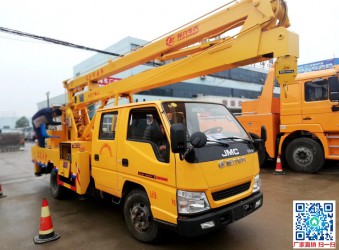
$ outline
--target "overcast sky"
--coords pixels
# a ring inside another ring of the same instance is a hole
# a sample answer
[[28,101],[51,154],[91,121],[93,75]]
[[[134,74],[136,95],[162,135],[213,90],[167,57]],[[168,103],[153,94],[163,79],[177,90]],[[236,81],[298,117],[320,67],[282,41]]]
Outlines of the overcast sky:
[[[0,0],[0,26],[25,32],[57,39],[103,50],[126,36],[131,36],[146,40],[151,40],[164,34],[226,3],[230,0],[212,0],[208,1],[184,0],[161,1],[157,0],[126,0],[122,1],[102,0],[91,1],[87,0],[61,0],[57,1],[37,0]],[[96,54],[92,52],[42,42],[0,32],[0,117],[24,116],[31,117],[37,110],[37,103],[46,99],[46,92],[50,91],[50,96],[54,96],[64,93],[62,81],[72,77],[73,66]],[[290,30],[299,34],[300,42],[300,53],[299,64],[339,57],[339,29],[338,0],[287,0],[291,25]]]

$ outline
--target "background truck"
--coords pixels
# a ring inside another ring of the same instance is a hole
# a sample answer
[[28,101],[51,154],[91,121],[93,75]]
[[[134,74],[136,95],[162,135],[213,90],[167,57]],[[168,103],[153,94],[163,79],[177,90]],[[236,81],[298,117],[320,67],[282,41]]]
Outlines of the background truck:
[[335,65],[333,67],[316,71],[298,74],[295,81],[287,86],[280,85],[280,97],[274,97],[273,93],[275,78],[275,73],[272,68],[269,72],[261,96],[256,100],[242,103],[242,114],[237,118],[248,132],[252,134],[254,138],[260,138],[260,130],[261,126],[265,126],[267,130],[266,150],[261,150],[261,163],[263,163],[266,157],[275,158],[281,155],[282,162],[288,164],[295,172],[314,173],[318,171],[323,167],[325,160],[339,160],[339,117],[338,113],[339,109],[339,86],[338,82],[339,66]]
[[[122,55],[89,73],[63,82],[68,94],[68,102],[63,109],[62,121],[66,123],[61,130],[48,131],[49,135],[57,138],[48,138],[46,148],[32,147],[32,156],[36,174],[43,172],[50,173],[52,194],[61,199],[65,192],[71,190],[80,195],[95,194],[112,197],[112,201],[122,205],[126,224],[132,235],[140,241],[149,242],[156,240],[162,228],[171,229],[185,236],[195,236],[209,232],[246,216],[262,206],[257,149],[261,140],[254,142],[224,105],[210,103],[182,101],[133,102],[133,94],[145,90],[171,84],[195,77],[277,57],[277,79],[287,86],[295,77],[298,52],[298,35],[287,30],[289,23],[285,1],[269,0],[256,1],[244,0],[217,10],[128,54]],[[160,61],[160,66],[107,85],[100,87],[98,82],[106,77],[113,77],[118,73],[153,60]],[[100,105],[93,117],[88,116],[88,106]],[[126,99],[130,103],[122,104]],[[109,107],[112,100],[114,105]]]
[[22,133],[18,131],[10,130],[5,130],[0,130],[0,151],[4,152],[7,151],[18,151],[20,148],[25,146],[25,141],[23,133]]

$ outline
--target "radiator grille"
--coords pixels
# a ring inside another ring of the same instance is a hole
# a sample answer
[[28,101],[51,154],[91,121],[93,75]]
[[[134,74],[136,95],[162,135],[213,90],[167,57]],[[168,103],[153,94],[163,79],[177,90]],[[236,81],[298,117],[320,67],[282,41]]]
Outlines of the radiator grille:
[[247,183],[242,184],[234,187],[222,190],[212,193],[213,200],[216,201],[217,201],[228,198],[246,191],[249,189],[251,182],[247,182]]

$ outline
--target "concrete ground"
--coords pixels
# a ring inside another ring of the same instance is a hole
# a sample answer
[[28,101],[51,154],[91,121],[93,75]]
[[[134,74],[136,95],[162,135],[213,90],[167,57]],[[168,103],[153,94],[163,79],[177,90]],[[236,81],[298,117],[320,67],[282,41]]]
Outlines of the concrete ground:
[[[0,153],[0,182],[3,194],[8,196],[0,199],[0,249],[18,250],[41,249],[146,249],[236,249],[281,250],[292,249],[293,231],[292,219],[293,207],[293,200],[336,200],[338,207],[339,195],[339,165],[329,164],[318,174],[311,175],[295,173],[285,169],[287,174],[283,176],[272,175],[276,164],[269,164],[261,170],[262,182],[262,188],[264,195],[264,204],[262,208],[245,218],[227,226],[222,229],[211,234],[196,238],[182,238],[171,232],[167,233],[162,241],[156,245],[147,245],[134,240],[127,230],[119,207],[110,203],[99,202],[92,199],[80,200],[73,198],[61,201],[53,199],[49,187],[49,176],[35,177],[33,173],[33,165],[30,158],[30,145],[26,144],[25,149],[17,152],[10,152]],[[55,232],[60,234],[60,239],[40,245],[34,245],[33,238],[39,231],[42,198],[47,198]],[[337,219],[335,228],[339,228],[339,224]]]

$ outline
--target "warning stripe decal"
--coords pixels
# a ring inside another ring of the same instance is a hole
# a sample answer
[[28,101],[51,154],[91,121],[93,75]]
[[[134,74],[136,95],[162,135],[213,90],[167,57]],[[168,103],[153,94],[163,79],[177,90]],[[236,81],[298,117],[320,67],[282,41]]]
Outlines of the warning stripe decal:
[[58,179],[58,184],[65,187],[74,191],[76,191],[76,187],[69,184],[63,182],[59,180]]

